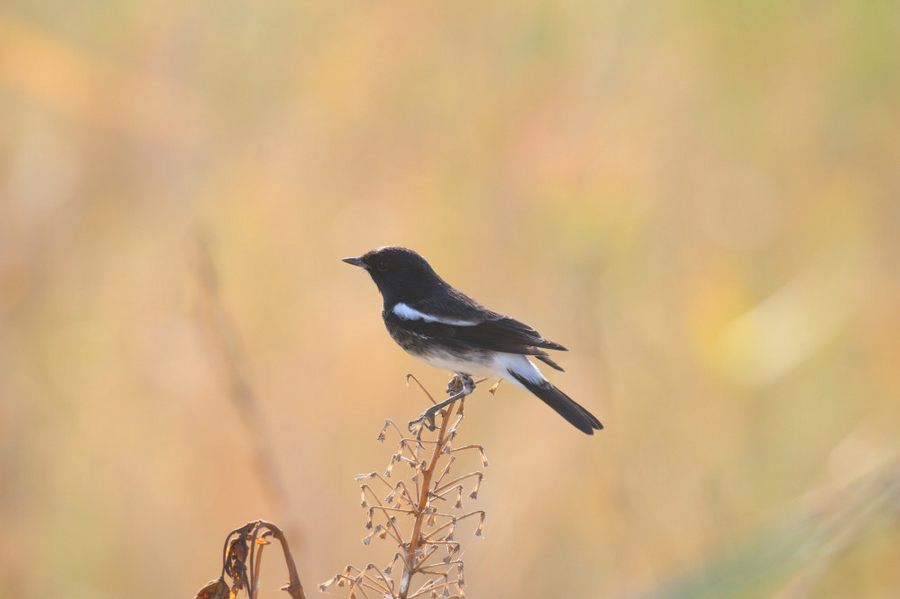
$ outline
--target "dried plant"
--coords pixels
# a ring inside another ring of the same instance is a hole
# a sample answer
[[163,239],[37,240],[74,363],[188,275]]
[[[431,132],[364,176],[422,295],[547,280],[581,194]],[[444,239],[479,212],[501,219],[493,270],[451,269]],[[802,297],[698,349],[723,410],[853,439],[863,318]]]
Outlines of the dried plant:
[[[397,448],[384,472],[371,472],[359,475],[362,507],[366,515],[365,526],[368,531],[362,542],[367,545],[374,539],[390,539],[398,549],[391,561],[383,568],[371,562],[360,568],[349,565],[340,573],[320,585],[322,592],[333,586],[347,588],[350,598],[412,599],[418,597],[462,598],[466,595],[461,545],[455,538],[457,525],[464,521],[477,519],[476,537],[482,535],[485,513],[480,510],[464,512],[463,507],[464,496],[476,500],[484,474],[480,469],[460,475],[453,473],[459,455],[476,451],[480,455],[482,468],[488,465],[481,445],[454,445],[464,414],[464,399],[439,411],[433,432],[421,424],[407,434],[388,419],[377,438],[383,442],[389,434],[399,437]],[[405,477],[398,477],[393,467],[407,465]],[[407,378],[416,382],[432,403],[436,403],[432,397],[411,374]]]
[[[249,599],[258,599],[262,558],[265,547],[270,544],[269,537],[275,537],[280,543],[289,575],[289,583],[281,588],[294,599],[305,599],[304,591],[287,541],[283,532],[274,523],[258,520],[247,524],[231,532],[226,536],[223,552],[223,564],[219,578],[208,583],[196,594],[195,599],[235,599],[241,591],[247,592]],[[230,584],[225,580],[226,576],[232,580]]]
[[[366,518],[366,546],[375,538],[392,540],[399,549],[384,569],[370,563],[361,569],[351,566],[319,587],[324,591],[333,585],[349,589],[349,598],[376,596],[383,599],[410,599],[421,597],[463,598],[465,586],[461,544],[453,538],[459,523],[477,519],[476,537],[482,535],[485,513],[479,510],[463,512],[464,495],[476,500],[484,473],[478,469],[459,476],[454,472],[459,454],[478,452],[483,468],[488,465],[481,445],[453,446],[464,416],[464,397],[475,388],[456,378],[448,388],[449,398],[438,404],[416,378],[409,374],[433,405],[404,432],[391,420],[387,420],[377,439],[382,442],[393,432],[399,437],[397,449],[384,473],[372,472],[358,476]],[[281,512],[288,503],[269,443],[260,407],[253,390],[236,329],[221,302],[215,266],[204,240],[198,244],[197,271],[208,329],[218,350],[232,399],[247,428],[260,480],[272,505]],[[290,575],[290,584],[282,588],[294,599],[306,599],[283,532],[273,524],[260,520],[234,530],[226,538],[221,575],[197,592],[196,599],[233,599],[243,590],[253,599],[257,599],[261,558],[270,535],[280,540]],[[393,466],[405,462],[409,475],[392,484]]]

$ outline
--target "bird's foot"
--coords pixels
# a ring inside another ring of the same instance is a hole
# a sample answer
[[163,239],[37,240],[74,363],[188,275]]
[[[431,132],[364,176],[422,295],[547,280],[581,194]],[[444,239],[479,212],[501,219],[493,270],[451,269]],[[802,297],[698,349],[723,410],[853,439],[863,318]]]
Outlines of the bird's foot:
[[470,375],[463,373],[456,373],[448,384],[447,388],[448,398],[428,408],[417,418],[408,422],[408,429],[413,433],[417,432],[421,426],[425,426],[430,432],[436,430],[435,418],[436,414],[444,408],[474,392],[476,385],[475,381]]
[[488,390],[488,392],[492,395],[494,395],[499,387],[503,380],[504,379],[498,379],[497,382],[492,385]]
[[462,383],[461,379],[458,374],[454,374],[447,384],[446,388],[446,392],[449,396],[457,393],[462,390]]
[[446,392],[450,396],[462,393],[465,395],[471,394],[475,390],[476,384],[474,380],[470,375],[463,373],[455,373],[447,385]]

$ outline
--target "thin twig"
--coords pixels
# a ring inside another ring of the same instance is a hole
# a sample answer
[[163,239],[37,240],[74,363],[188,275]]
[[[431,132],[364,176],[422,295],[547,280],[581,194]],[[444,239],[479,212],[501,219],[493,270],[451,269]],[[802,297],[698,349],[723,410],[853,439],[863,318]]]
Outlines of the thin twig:
[[425,515],[425,509],[428,502],[431,479],[439,459],[442,454],[448,426],[449,417],[455,407],[458,412],[461,407],[462,401],[457,406],[450,406],[440,412],[442,417],[436,443],[428,466],[423,473],[423,478],[416,517],[411,537],[406,549],[405,571],[401,579],[401,586],[399,599],[407,599],[409,590],[409,581],[416,572],[415,563],[415,554],[422,540],[422,527]]

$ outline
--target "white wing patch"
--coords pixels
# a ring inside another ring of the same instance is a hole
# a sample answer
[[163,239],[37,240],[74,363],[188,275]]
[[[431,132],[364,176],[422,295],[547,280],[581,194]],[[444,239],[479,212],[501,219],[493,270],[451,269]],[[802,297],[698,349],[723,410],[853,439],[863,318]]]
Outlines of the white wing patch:
[[456,326],[473,326],[480,323],[475,321],[458,320],[446,318],[441,318],[424,313],[411,307],[404,303],[396,303],[392,310],[395,315],[404,320],[421,320],[427,322],[433,322]]

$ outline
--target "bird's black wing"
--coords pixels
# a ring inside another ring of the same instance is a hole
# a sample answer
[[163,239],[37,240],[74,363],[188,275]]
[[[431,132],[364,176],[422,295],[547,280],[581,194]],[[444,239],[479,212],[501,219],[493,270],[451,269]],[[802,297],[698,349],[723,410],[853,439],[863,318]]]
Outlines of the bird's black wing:
[[409,307],[427,317],[406,319],[391,315],[400,324],[412,332],[438,340],[471,348],[535,356],[556,369],[563,370],[549,358],[543,349],[566,350],[564,346],[544,338],[531,326],[514,319],[487,309],[455,289],[450,289],[447,294],[408,303]]

